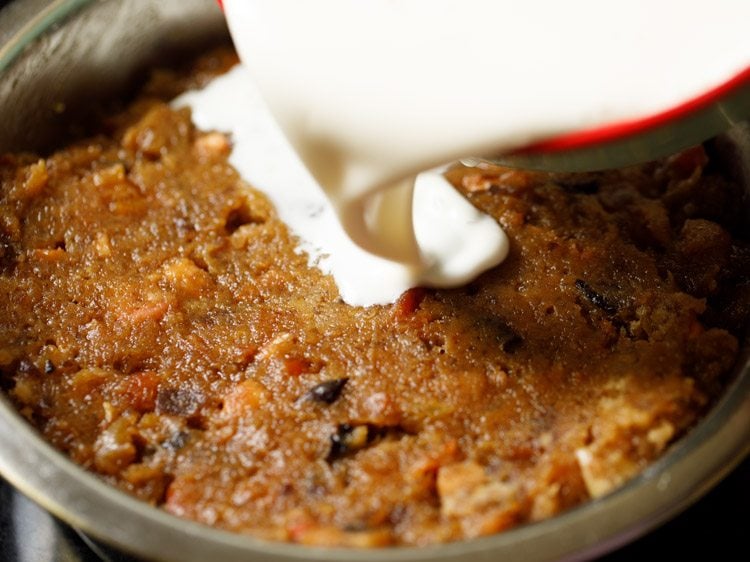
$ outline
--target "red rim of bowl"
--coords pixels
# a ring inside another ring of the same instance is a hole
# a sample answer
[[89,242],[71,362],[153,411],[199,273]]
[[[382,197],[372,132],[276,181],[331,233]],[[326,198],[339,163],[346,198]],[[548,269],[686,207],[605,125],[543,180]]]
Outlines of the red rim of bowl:
[[680,120],[709,107],[731,94],[746,86],[750,87],[750,65],[728,80],[704,93],[666,110],[649,116],[616,122],[580,131],[568,133],[528,145],[515,152],[517,154],[560,152],[582,148],[594,145],[608,143],[665,126]]

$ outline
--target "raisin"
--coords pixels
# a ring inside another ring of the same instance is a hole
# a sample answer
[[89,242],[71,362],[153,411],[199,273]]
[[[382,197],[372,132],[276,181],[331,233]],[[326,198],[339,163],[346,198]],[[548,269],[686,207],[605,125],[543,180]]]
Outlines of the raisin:
[[327,404],[331,404],[336,401],[339,397],[349,379],[347,376],[343,378],[328,380],[314,386],[303,396],[303,399],[316,402],[321,402]]
[[614,316],[618,311],[618,307],[606,297],[592,288],[588,283],[578,278],[575,282],[576,288],[586,300],[610,316]]

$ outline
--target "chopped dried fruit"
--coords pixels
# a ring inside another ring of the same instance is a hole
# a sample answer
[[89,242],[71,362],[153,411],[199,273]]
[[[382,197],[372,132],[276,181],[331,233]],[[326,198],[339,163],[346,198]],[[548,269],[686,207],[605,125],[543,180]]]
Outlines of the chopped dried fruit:
[[348,377],[330,380],[318,384],[313,387],[304,395],[304,399],[318,402],[322,402],[330,405],[338,399],[344,387],[348,381]]

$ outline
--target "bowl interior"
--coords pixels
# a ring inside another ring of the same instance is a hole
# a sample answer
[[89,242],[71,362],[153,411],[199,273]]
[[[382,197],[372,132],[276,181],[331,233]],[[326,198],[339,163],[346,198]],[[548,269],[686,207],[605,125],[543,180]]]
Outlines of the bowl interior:
[[[272,543],[223,532],[179,519],[127,496],[80,469],[50,447],[23,420],[4,397],[0,397],[0,473],[30,497],[67,522],[108,543],[148,558],[184,560],[382,560],[436,560],[557,559],[598,554],[636,537],[692,502],[739,462],[750,446],[750,348],[746,339],[734,383],[714,410],[664,457],[618,491],[551,519],[488,538],[421,549],[397,548],[380,551],[327,550]],[[56,0],[38,12],[40,2],[19,0],[16,5],[30,17],[13,22],[18,32],[0,50],[0,151],[45,150],[71,133],[71,123],[96,100],[125,93],[148,66],[177,59],[227,37],[222,17],[214,0]],[[736,177],[750,187],[750,128],[742,124],[716,143]]]

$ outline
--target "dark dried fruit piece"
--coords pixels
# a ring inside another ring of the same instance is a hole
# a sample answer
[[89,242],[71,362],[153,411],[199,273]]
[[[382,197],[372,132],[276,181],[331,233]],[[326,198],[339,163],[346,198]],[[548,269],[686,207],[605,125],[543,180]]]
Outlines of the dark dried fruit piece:
[[325,461],[331,462],[341,458],[349,453],[360,449],[366,446],[368,442],[368,429],[367,425],[363,425],[353,426],[347,423],[337,425],[336,432],[330,436],[330,449]]
[[336,401],[339,397],[349,379],[348,377],[342,377],[344,378],[328,380],[314,386],[303,396],[303,400],[306,400],[331,404]]
[[9,272],[15,264],[16,259],[16,255],[14,247],[8,240],[4,240],[0,232],[0,272]]
[[348,423],[338,424],[335,434],[334,432],[330,437],[330,447],[329,452],[326,458],[326,462],[332,462],[372,444],[376,441],[389,435],[402,435],[404,432],[400,426],[381,426],[373,424],[361,424],[353,425]]
[[595,290],[587,283],[580,279],[575,280],[575,286],[584,298],[589,302],[610,316],[614,316],[618,311],[618,307],[603,295]]
[[591,195],[597,193],[600,186],[600,182],[598,178],[585,175],[578,174],[567,177],[558,183],[561,188],[570,193],[587,195]]
[[497,316],[484,314],[475,319],[475,325],[478,330],[480,339],[489,345],[499,345],[503,352],[511,354],[515,352],[520,347],[523,342],[522,336],[517,332],[504,320]]

